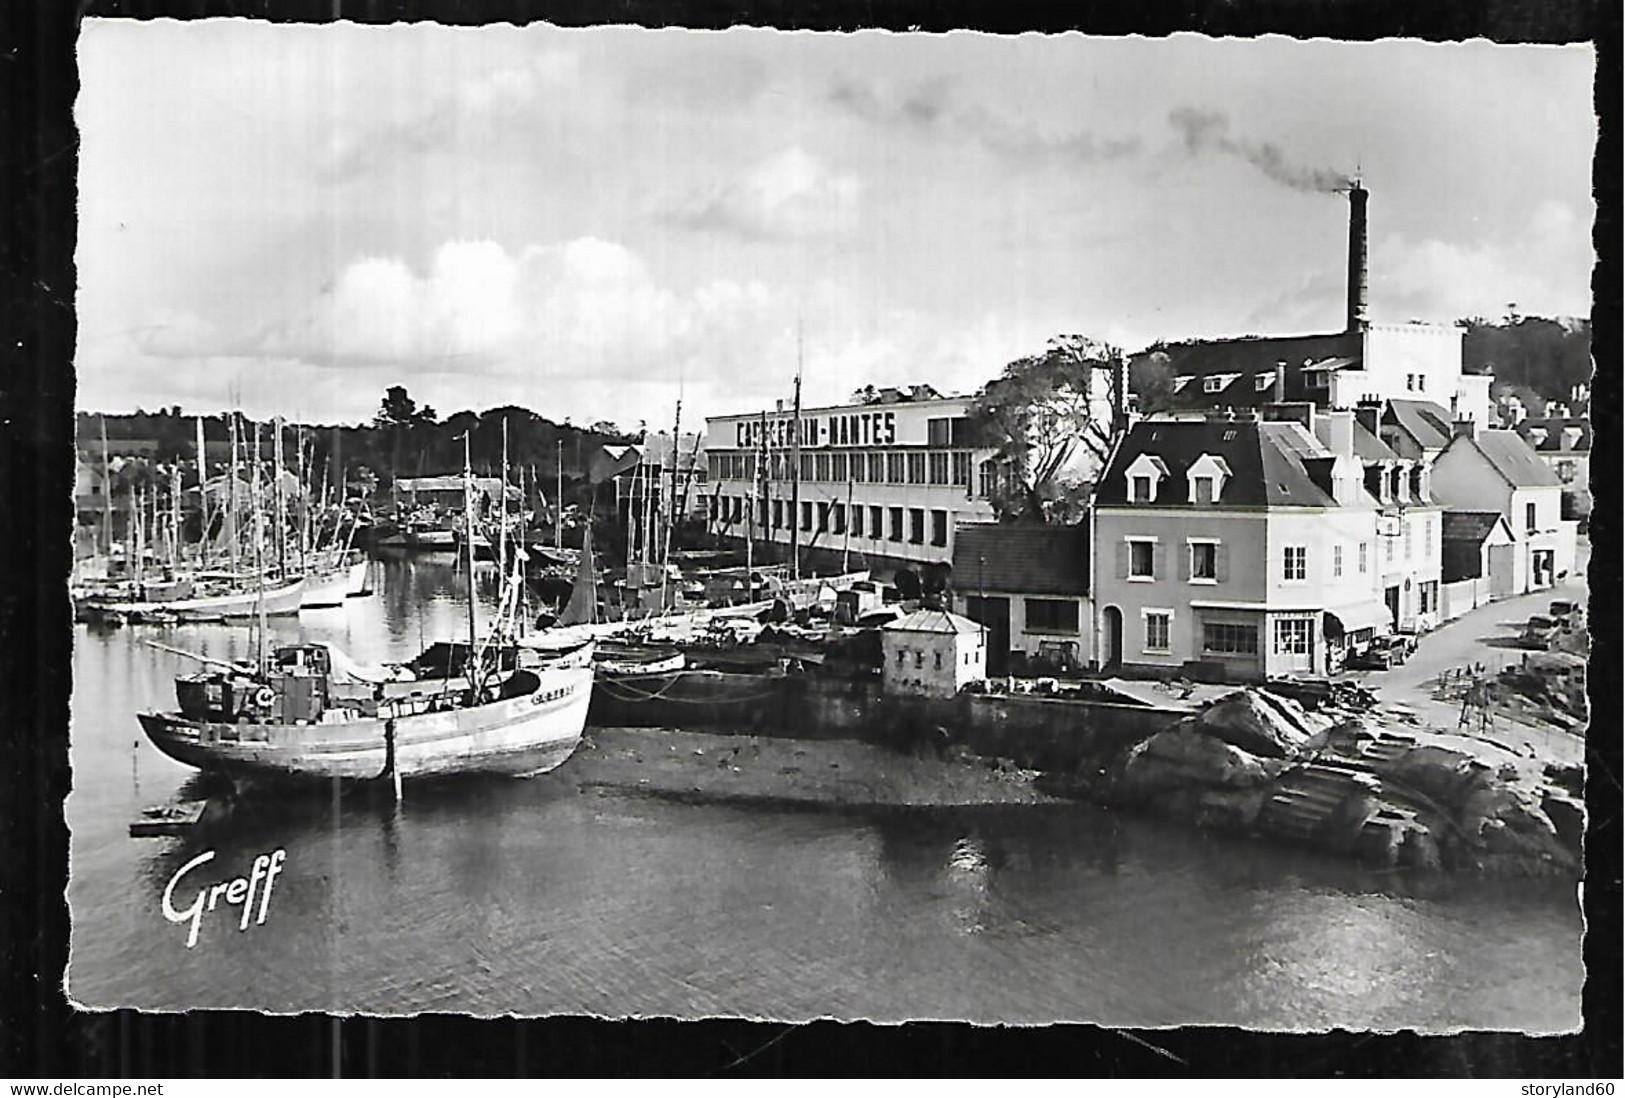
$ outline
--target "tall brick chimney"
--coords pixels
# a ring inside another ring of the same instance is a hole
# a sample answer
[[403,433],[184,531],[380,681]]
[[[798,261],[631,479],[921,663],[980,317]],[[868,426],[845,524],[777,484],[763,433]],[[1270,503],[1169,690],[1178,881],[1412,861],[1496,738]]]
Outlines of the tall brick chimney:
[[1347,292],[1347,332],[1363,331],[1368,321],[1367,248],[1367,204],[1370,193],[1356,181],[1348,192],[1350,207]]

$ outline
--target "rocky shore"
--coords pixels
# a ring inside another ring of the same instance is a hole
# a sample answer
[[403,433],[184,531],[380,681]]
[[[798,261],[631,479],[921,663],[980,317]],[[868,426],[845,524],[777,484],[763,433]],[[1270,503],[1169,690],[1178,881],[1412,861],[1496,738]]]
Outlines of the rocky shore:
[[1578,877],[1585,820],[1581,771],[1515,753],[1488,740],[1409,727],[1371,708],[1327,705],[1313,712],[1272,692],[1251,688],[1234,691],[1169,727],[1064,771],[1025,769],[1008,760],[979,757],[956,745],[952,728],[893,744],[647,728],[593,728],[567,771],[580,786],[694,800],[767,803],[812,808],[1002,805],[1082,800],[1182,819],[1198,826],[1301,844],[1376,866]]

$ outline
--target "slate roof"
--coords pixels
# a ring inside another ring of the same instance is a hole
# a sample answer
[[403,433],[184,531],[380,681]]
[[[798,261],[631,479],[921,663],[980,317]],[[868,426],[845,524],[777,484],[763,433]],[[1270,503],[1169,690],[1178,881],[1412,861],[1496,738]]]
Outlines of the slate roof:
[[[1543,417],[1539,418],[1527,418],[1517,424],[1515,431],[1539,452],[1589,452],[1592,448],[1592,429],[1588,419],[1577,417]],[[1564,428],[1578,427],[1582,432],[1572,450],[1566,450],[1563,444]],[[1529,437],[1531,428],[1546,428],[1546,437],[1537,445]]]
[[984,627],[976,622],[946,611],[921,609],[898,618],[882,627],[884,631],[947,634],[960,634],[981,632]]
[[[1285,397],[1289,402],[1313,398],[1303,382],[1302,371],[1306,364],[1329,369],[1360,368],[1363,338],[1358,331],[1283,337],[1253,337],[1185,342],[1158,348],[1167,357],[1172,376],[1193,378],[1171,397],[1175,405],[1182,407],[1254,407],[1274,401],[1273,383],[1260,389],[1260,374],[1273,374],[1278,363],[1286,362]],[[1240,374],[1218,392],[1204,392],[1202,379],[1216,375]]]
[[962,594],[972,594],[979,589],[1037,595],[1086,596],[1089,590],[1089,546],[1087,526],[979,523],[957,526],[952,563],[956,589]]
[[1477,546],[1481,544],[1501,519],[1500,512],[1494,511],[1445,510],[1442,517],[1441,536],[1443,541],[1464,542]]
[[1460,439],[1460,443],[1470,442],[1506,482],[1513,487],[1561,487],[1562,483],[1553,471],[1516,432],[1504,430],[1488,430],[1479,432],[1473,439]]
[[1408,434],[1425,450],[1441,449],[1449,444],[1453,431],[1452,415],[1437,404],[1429,401],[1391,398],[1382,419],[1383,426],[1397,426]]
[[1332,456],[1296,422],[1261,422],[1253,420],[1224,420],[1186,421],[1150,419],[1138,423],[1126,434],[1096,492],[1096,503],[1106,506],[1129,506],[1125,469],[1143,452],[1158,457],[1168,466],[1169,477],[1159,485],[1156,507],[1190,507],[1187,474],[1191,465],[1204,453],[1222,457],[1233,473],[1223,485],[1217,506],[1241,507],[1336,506],[1335,501],[1313,483],[1303,464],[1305,459]]
[[1400,456],[1384,442],[1356,420],[1353,426],[1353,455],[1363,462],[1398,460]]

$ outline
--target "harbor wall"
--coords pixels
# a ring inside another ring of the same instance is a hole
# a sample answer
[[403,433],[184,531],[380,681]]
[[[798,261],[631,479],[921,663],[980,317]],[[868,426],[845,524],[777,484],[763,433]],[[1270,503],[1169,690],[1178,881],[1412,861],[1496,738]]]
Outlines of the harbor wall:
[[966,693],[947,698],[886,695],[878,682],[690,670],[671,675],[600,679],[596,684],[588,723],[598,727],[659,727],[809,739],[849,739],[907,750],[965,748],[979,755],[1012,759],[1023,767],[1065,771],[1110,757],[1174,723],[1183,713],[1129,704],[1029,696]]

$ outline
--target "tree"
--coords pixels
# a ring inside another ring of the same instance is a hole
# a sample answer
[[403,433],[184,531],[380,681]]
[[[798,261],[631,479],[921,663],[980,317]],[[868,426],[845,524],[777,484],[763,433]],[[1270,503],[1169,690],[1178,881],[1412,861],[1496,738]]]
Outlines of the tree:
[[1172,408],[1174,392],[1173,384],[1174,376],[1169,357],[1161,345],[1154,345],[1146,351],[1133,357],[1130,364],[1130,390],[1134,394],[1138,411],[1145,416]]
[[1126,374],[1122,350],[1075,333],[1054,338],[1043,351],[1008,364],[1001,376],[986,384],[966,413],[972,433],[981,445],[992,448],[1003,472],[994,488],[994,508],[1003,520],[1068,521],[1080,511],[1088,480],[1097,475],[1108,455],[1118,425],[1116,412],[1127,398],[1120,390]]
[[434,409],[426,405],[420,408],[404,386],[391,386],[387,390],[374,421],[375,425],[381,427],[399,426],[408,428],[428,424],[434,424],[437,419]]

